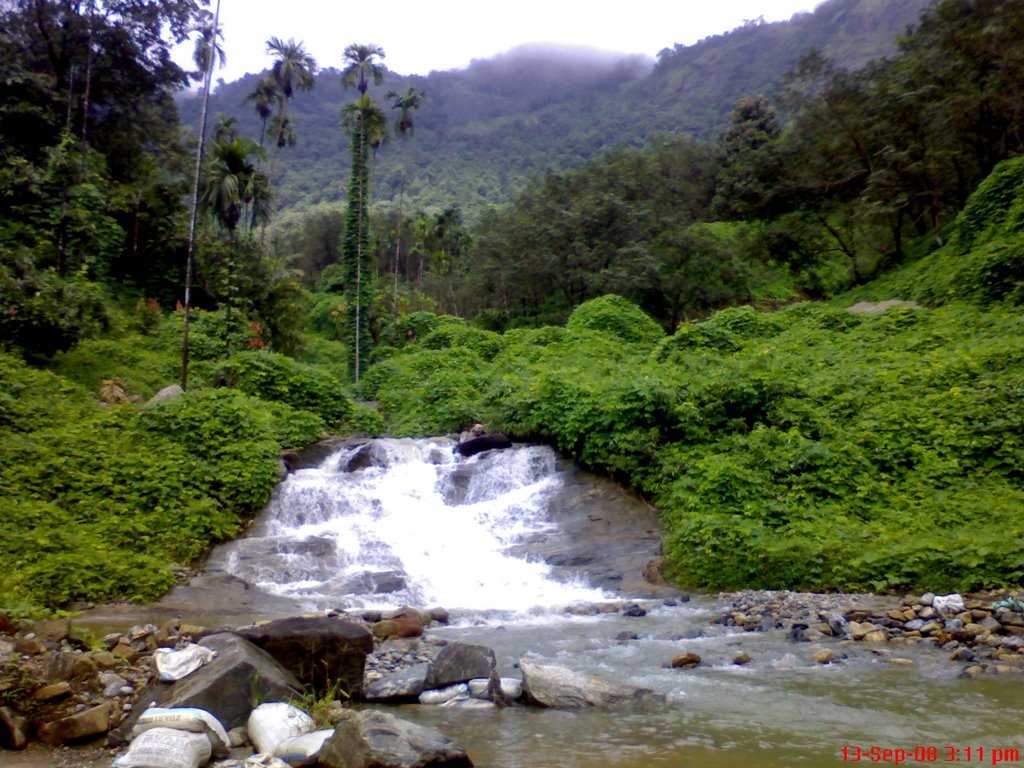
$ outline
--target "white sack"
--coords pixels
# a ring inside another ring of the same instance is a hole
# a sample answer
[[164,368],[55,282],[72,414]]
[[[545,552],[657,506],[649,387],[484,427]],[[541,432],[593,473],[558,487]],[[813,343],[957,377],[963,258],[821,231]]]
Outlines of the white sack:
[[190,644],[181,650],[157,649],[154,653],[154,659],[158,675],[161,681],[168,682],[175,682],[191,674],[215,658],[216,652],[210,649],[194,644]]
[[227,755],[230,748],[229,737],[223,726],[215,716],[205,710],[194,708],[170,708],[149,707],[138,719],[133,729],[133,737],[155,728],[164,728],[208,735],[214,755]]
[[113,768],[201,768],[209,763],[211,756],[211,748],[210,739],[204,734],[166,728],[154,728],[143,733],[132,741],[128,753],[114,761]]
[[963,612],[965,608],[963,597],[959,594],[951,594],[944,596],[936,596],[933,602],[933,606],[935,610],[942,614],[954,614]]
[[247,727],[250,740],[260,753],[273,754],[277,746],[285,740],[310,733],[315,730],[315,722],[305,713],[293,706],[285,703],[271,703],[261,705],[252,711],[248,720]]
[[301,736],[288,739],[280,743],[275,750],[274,755],[295,768],[315,765],[317,761],[317,756],[325,743],[335,734],[333,729],[317,731]]

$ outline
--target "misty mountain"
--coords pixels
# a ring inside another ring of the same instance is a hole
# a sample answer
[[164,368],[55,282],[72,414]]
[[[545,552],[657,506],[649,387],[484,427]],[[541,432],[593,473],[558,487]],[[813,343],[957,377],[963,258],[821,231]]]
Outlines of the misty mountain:
[[[778,23],[753,22],[689,46],[675,45],[660,52],[657,63],[645,57],[548,45],[526,45],[492,58],[475,60],[465,69],[432,72],[424,77],[392,74],[373,93],[383,104],[386,92],[413,86],[427,93],[426,103],[415,116],[416,134],[411,140],[393,139],[378,151],[373,170],[374,198],[378,204],[397,201],[404,183],[407,209],[436,208],[456,202],[470,215],[485,205],[509,199],[531,176],[574,166],[617,144],[641,144],[660,131],[679,131],[710,139],[722,128],[736,99],[751,93],[769,93],[803,53],[815,48],[850,70],[893,51],[900,36],[930,0],[829,0],[815,10]],[[282,207],[301,207],[343,199],[348,176],[347,140],[340,128],[341,108],[353,99],[353,92],[343,90],[338,69],[324,68],[313,92],[297,95],[292,106],[299,145],[282,153],[279,162],[279,202]],[[211,101],[211,113],[236,116],[244,134],[259,137],[259,121],[243,101],[262,75],[252,74],[218,88]],[[192,98],[180,104],[186,126],[195,125],[199,100]]]

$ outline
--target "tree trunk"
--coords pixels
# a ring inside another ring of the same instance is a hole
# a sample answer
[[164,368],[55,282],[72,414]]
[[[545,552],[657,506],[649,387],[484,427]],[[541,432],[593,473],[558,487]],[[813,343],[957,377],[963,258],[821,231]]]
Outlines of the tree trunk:
[[[213,56],[211,55],[206,63],[208,68],[205,74],[203,100],[200,119],[200,132],[196,156],[189,235],[187,247],[184,301],[184,314],[182,352],[181,387],[184,391],[188,388],[190,311],[191,301],[191,288],[193,273],[193,259],[200,194],[200,184],[203,160],[204,160],[210,90],[213,70]],[[215,41],[219,24],[220,0],[217,0],[213,25],[213,38]]]

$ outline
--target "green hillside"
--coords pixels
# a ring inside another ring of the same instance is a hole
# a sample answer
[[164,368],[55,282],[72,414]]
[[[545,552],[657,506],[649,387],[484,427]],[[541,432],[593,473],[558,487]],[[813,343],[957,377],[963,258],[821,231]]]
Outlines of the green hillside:
[[[379,151],[374,170],[376,201],[396,200],[405,174],[407,200],[412,208],[441,208],[456,203],[472,217],[486,204],[505,201],[535,175],[575,166],[617,144],[640,145],[660,131],[682,131],[703,139],[713,136],[725,122],[735,101],[746,94],[770,91],[805,52],[816,48],[846,68],[858,68],[874,57],[894,51],[897,36],[916,19],[928,0],[827,0],[814,13],[800,14],[788,22],[751,24],[688,47],[666,48],[655,65],[645,59],[581,50],[526,45],[492,59],[475,61],[468,68],[411,77],[390,75],[376,95],[412,85],[427,92],[428,100],[417,115],[415,139],[408,142],[394,141]],[[284,208],[342,199],[347,165],[347,143],[339,128],[340,109],[353,98],[341,88],[338,70],[324,69],[313,92],[296,96],[293,104],[299,144],[281,156],[279,202]],[[255,74],[219,88],[211,103],[213,112],[237,117],[245,134],[257,137],[260,125],[244,101],[260,79]],[[195,126],[197,105],[193,99],[180,105],[185,126]]]

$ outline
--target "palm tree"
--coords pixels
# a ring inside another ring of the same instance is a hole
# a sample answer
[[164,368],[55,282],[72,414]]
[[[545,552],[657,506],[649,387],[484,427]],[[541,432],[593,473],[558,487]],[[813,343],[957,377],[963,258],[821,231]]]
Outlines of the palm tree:
[[371,341],[369,332],[371,292],[369,288],[369,151],[382,143],[387,133],[387,121],[385,115],[371,98],[364,94],[342,111],[342,125],[351,135],[352,166],[348,194],[345,235],[343,251],[348,312],[353,339],[352,371],[356,384],[360,380],[363,360],[369,355]]
[[[426,96],[425,92],[419,91],[413,87],[409,87],[403,95],[393,91],[388,91],[387,98],[391,101],[393,109],[401,110],[395,124],[397,136],[404,139],[411,138],[414,132],[414,122],[411,114],[421,106]],[[398,310],[398,279],[402,224],[404,212],[405,167],[401,170],[399,209],[396,236],[395,253],[393,263],[393,311],[397,316]]]
[[290,39],[286,42],[275,36],[267,40],[267,52],[276,57],[271,69],[271,77],[276,85],[279,110],[271,130],[276,129],[276,145],[280,150],[286,146],[293,146],[295,142],[293,127],[288,115],[289,103],[296,91],[310,91],[314,86],[318,67],[316,61],[305,49],[303,43]]
[[[182,351],[181,388],[187,391],[190,353],[189,340],[191,296],[191,289],[194,247],[200,198],[200,189],[201,175],[205,152],[209,99],[213,70],[214,59],[217,55],[221,33],[219,26],[220,0],[217,0],[212,24],[207,27],[206,34],[200,28],[200,37],[196,45],[195,57],[197,64],[205,64],[201,68],[204,78],[203,98],[200,116],[200,126],[193,183],[191,214],[186,256],[186,270],[184,292],[184,307]],[[219,52],[221,63],[225,62],[222,48]],[[212,41],[213,55],[209,55]]]
[[342,74],[344,87],[357,87],[361,95],[365,95],[371,79],[376,86],[384,80],[386,68],[376,60],[386,57],[384,51],[380,46],[372,44],[351,44],[345,50],[342,59],[347,64]]
[[274,104],[278,97],[277,81],[271,75],[262,79],[246,98],[246,103],[252,103],[255,111],[261,120],[260,146],[263,148],[266,134],[267,122],[273,114]]
[[237,137],[237,117],[221,115],[218,116],[217,124],[214,131],[214,138],[215,142],[225,142],[233,140]]
[[[228,140],[215,142],[206,171],[206,180],[201,202],[203,208],[233,241],[239,224],[243,223],[250,227],[257,225],[269,214],[269,189],[265,175],[259,171],[249,158],[253,156],[259,157],[263,152],[256,143],[248,139],[236,137]],[[250,216],[244,216],[248,209]]]
[[223,31],[219,26],[214,34],[215,24],[210,20],[208,12],[204,12],[204,19],[196,25],[195,29],[199,34],[194,46],[193,57],[197,70],[194,74],[195,78],[202,77],[209,69],[211,62],[211,46],[212,48],[212,62],[215,66],[219,60],[219,67],[223,68],[226,64],[226,56],[223,46]]

